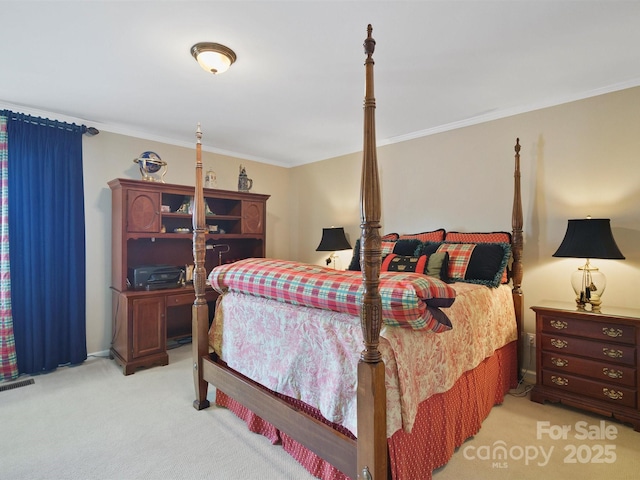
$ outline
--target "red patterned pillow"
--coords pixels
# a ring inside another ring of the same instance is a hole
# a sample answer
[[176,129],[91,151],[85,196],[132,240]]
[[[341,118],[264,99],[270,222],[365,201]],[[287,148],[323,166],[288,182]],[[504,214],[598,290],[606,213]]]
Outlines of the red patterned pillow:
[[446,232],[444,239],[445,242],[462,243],[511,243],[511,233],[499,231],[497,232]]
[[422,242],[440,242],[444,240],[446,233],[444,229],[436,229],[438,230],[431,231],[412,234],[401,234],[398,239],[401,240],[405,240],[416,239]]
[[392,253],[396,245],[396,242],[385,241],[381,241],[381,257],[383,258],[388,255]]

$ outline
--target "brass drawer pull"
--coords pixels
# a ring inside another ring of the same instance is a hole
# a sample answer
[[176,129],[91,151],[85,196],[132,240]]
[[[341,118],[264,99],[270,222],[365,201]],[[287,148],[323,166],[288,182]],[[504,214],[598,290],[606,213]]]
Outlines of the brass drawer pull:
[[566,321],[554,320],[550,320],[550,325],[554,328],[560,330],[568,328],[568,325]]
[[610,349],[606,347],[602,349],[604,355],[609,357],[612,358],[620,358],[623,356],[623,352],[620,350],[614,349]]
[[611,328],[603,327],[602,330],[603,335],[605,335],[609,337],[615,338],[623,336],[623,332],[621,329],[617,328]]
[[623,376],[623,372],[619,370],[610,369],[605,367],[605,368],[601,369],[604,375],[614,379],[621,379]]
[[552,375],[551,379],[554,384],[561,386],[565,386],[569,384],[569,380],[563,377],[553,376]]
[[615,400],[621,400],[623,397],[623,392],[614,390],[610,390],[607,388],[603,388],[603,394],[609,398]]
[[552,346],[556,347],[557,348],[566,348],[568,344],[568,342],[567,341],[553,338],[550,342]]
[[560,358],[552,357],[551,359],[551,363],[556,366],[559,367],[565,367],[569,365],[569,364],[568,360]]

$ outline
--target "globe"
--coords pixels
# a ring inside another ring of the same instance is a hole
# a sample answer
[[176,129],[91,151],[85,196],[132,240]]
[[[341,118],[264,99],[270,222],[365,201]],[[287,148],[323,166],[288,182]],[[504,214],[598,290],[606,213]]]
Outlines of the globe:
[[152,151],[145,151],[137,158],[132,161],[138,164],[144,181],[160,181],[164,183],[163,177],[166,172],[167,163],[161,159],[159,155]]

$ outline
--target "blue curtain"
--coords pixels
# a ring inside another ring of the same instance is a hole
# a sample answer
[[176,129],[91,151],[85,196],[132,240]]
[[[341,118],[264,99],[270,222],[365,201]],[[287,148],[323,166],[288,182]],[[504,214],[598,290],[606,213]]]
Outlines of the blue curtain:
[[16,354],[19,372],[33,374],[52,370],[61,365],[82,363],[87,357],[86,342],[85,230],[82,156],[82,135],[84,127],[5,111],[7,117],[8,149],[8,169],[11,296]]

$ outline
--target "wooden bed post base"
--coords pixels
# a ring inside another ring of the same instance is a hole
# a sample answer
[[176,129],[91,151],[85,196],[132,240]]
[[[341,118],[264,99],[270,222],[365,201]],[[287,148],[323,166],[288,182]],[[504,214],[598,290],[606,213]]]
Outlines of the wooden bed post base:
[[360,362],[358,366],[358,400],[358,438],[370,439],[366,442],[358,442],[357,464],[358,468],[358,480],[379,480],[386,479],[388,474],[386,428],[386,402],[385,369],[384,361],[369,363]]
[[196,398],[193,403],[193,407],[197,410],[201,410],[209,407],[211,403],[207,400],[208,386],[208,382],[203,379],[201,372],[203,363],[202,358],[208,354],[208,337],[207,333],[208,321],[208,308],[206,303],[203,305],[192,305],[192,346],[193,368],[193,375]]
[[522,292],[512,292],[512,296],[514,305],[516,322],[517,322],[517,355],[518,381],[524,376],[523,367],[524,369],[523,354],[524,350],[522,342],[522,327],[524,319],[524,300]]

